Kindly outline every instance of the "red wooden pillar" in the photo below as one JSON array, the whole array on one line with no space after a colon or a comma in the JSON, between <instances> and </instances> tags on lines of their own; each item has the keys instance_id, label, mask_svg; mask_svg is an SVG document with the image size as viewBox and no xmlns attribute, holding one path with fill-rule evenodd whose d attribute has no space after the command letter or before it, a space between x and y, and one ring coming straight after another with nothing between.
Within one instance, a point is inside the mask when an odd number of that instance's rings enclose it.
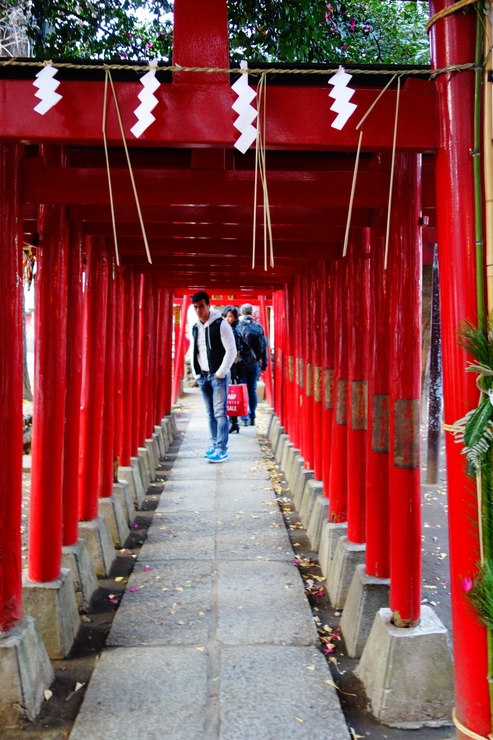
<instances>
[{"instance_id":1,"label":"red wooden pillar","mask_svg":"<svg viewBox=\"0 0 493 740\"><path fill-rule=\"evenodd\" d=\"M333 403L334 409L332 429L331 458L328 493L329 497L329 521L338 523L347 521L347 439L348 405L347 343L347 258L341 258L337 271L337 278L334 295L335 302L334 365L334 398Z\"/></svg>"},{"instance_id":2,"label":"red wooden pillar","mask_svg":"<svg viewBox=\"0 0 493 740\"><path fill-rule=\"evenodd\" d=\"M322 465L322 477L324 494L328 497L329 489L329 480L332 445L333 408L334 394L334 354L336 278L338 262L334 260L329 262L324 260L321 274L323 275L321 294L321 303L322 313L321 317L322 337L323 399L323 408L322 427L323 431L322 440L323 444Z\"/></svg>"},{"instance_id":3,"label":"red wooden pillar","mask_svg":"<svg viewBox=\"0 0 493 740\"><path fill-rule=\"evenodd\" d=\"M74 471L77 467L79 458L81 390L82 375L83 331L83 297L82 286L84 243L81 224L74 224L70 237L70 248L68 266L68 304L70 308L68 313L66 374L67 390L65 414L63 472L62 496L63 500L63 546L74 545L78 539L78 481L76 476L74 481Z\"/></svg>"},{"instance_id":4,"label":"red wooden pillar","mask_svg":"<svg viewBox=\"0 0 493 740\"><path fill-rule=\"evenodd\" d=\"M101 442L101 483L99 493L100 498L110 497L113 492L115 417L115 330L116 308L116 289L114 257L108 256L108 293L107 304L104 379L103 416Z\"/></svg>"},{"instance_id":5,"label":"red wooden pillar","mask_svg":"<svg viewBox=\"0 0 493 740\"><path fill-rule=\"evenodd\" d=\"M180 311L180 322L178 325L178 337L175 336L175 356L173 382L172 403L176 403L180 395L180 382L184 375L185 334L186 334L188 308L190 300L188 295L183 295Z\"/></svg>"},{"instance_id":6,"label":"red wooden pillar","mask_svg":"<svg viewBox=\"0 0 493 740\"><path fill-rule=\"evenodd\" d=\"M68 267L68 224L64 205L40 205L39 214L40 243L37 248L34 399L31 490L29 528L29 577L31 581L46 582L56 579L60 575L62 538L62 484L64 427L65 421ZM62 148L46 148L44 152L51 165L63 166L65 157Z\"/></svg>"},{"instance_id":7,"label":"red wooden pillar","mask_svg":"<svg viewBox=\"0 0 493 740\"><path fill-rule=\"evenodd\" d=\"M123 396L124 374L128 360L125 350L126 346L126 339L124 333L125 295L124 290L123 267L115 267L116 308L115 319L115 387L114 406L115 410L114 429L114 443L113 456L116 466L121 464L121 453L123 442L123 430L125 418L123 404Z\"/></svg>"},{"instance_id":8,"label":"red wooden pillar","mask_svg":"<svg viewBox=\"0 0 493 740\"><path fill-rule=\"evenodd\" d=\"M151 329L150 325L151 303L152 299L151 292L151 278L149 273L143 273L140 277L139 329L139 388L140 392L139 396L139 416L138 420L139 436L139 444L142 445L147 435L148 390L149 384L149 370L150 336Z\"/></svg>"},{"instance_id":9,"label":"red wooden pillar","mask_svg":"<svg viewBox=\"0 0 493 740\"><path fill-rule=\"evenodd\" d=\"M106 336L106 320L108 296L108 257L103 240L93 236L86 238L86 261L84 307L84 326L85 342L83 360L81 400L81 418L79 464L79 520L90 521L98 516L98 502L101 478L100 473L100 463L105 371Z\"/></svg>"},{"instance_id":10,"label":"red wooden pillar","mask_svg":"<svg viewBox=\"0 0 493 740\"><path fill-rule=\"evenodd\" d=\"M154 424L159 425L163 416L164 378L165 367L164 366L164 354L163 350L164 338L163 334L164 318L164 307L165 297L163 288L158 288L156 296L156 335L155 339L156 345L156 373L155 396L155 405Z\"/></svg>"},{"instance_id":11,"label":"red wooden pillar","mask_svg":"<svg viewBox=\"0 0 493 740\"><path fill-rule=\"evenodd\" d=\"M276 412L287 434L287 422L286 405L284 396L285 388L284 368L285 362L285 347L286 337L285 314L285 297L283 289L277 292L278 320L277 324L278 330L278 342L276 354L276 383L277 387L276 392L277 399L276 406Z\"/></svg>"},{"instance_id":12,"label":"red wooden pillar","mask_svg":"<svg viewBox=\"0 0 493 740\"><path fill-rule=\"evenodd\" d=\"M436 80L441 119L441 140L436 166L437 217L440 275L440 293L445 423L452 424L477 404L478 395L473 374L463 372L470 358L457 344L457 330L461 321L477 319L475 264L474 209L471 152L473 148L473 111L474 71L465 71L458 74L440 75ZM448 433L446 440L449 514L449 526L455 692L457 718L468 729L486 737L491 731L491 723L487 677L487 654L486 629L478 620L461 586L463 577L474 575L480 557L477 531L471 522L472 513L477 507L474 486L466 473L464 455ZM455 13L435 23L431 31L432 64L436 69L451 65L474 62L476 13ZM447 0L432 0L429 11L433 14L452 3ZM465 740L465 736L457 730L457 738Z\"/></svg>"},{"instance_id":13,"label":"red wooden pillar","mask_svg":"<svg viewBox=\"0 0 493 740\"><path fill-rule=\"evenodd\" d=\"M164 339L163 348L165 364L165 385L163 391L164 395L163 400L163 415L168 415L171 410L172 374L172 347L173 325L173 296L172 291L167 289L165 292L164 322L163 329Z\"/></svg>"},{"instance_id":14,"label":"red wooden pillar","mask_svg":"<svg viewBox=\"0 0 493 740\"><path fill-rule=\"evenodd\" d=\"M260 321L263 327L266 337L268 345L267 350L268 366L263 376L265 385L266 399L269 404L272 405L272 369L270 363L270 330L267 316L266 301L266 297L264 295L259 296L260 306Z\"/></svg>"},{"instance_id":15,"label":"red wooden pillar","mask_svg":"<svg viewBox=\"0 0 493 740\"><path fill-rule=\"evenodd\" d=\"M389 320L389 283L391 279L388 270L384 270L384 243L385 225L384 214L376 217L371 236L370 285L369 359L368 410L368 421L370 433L367 442L367 480L366 493L367 497L366 554L366 572L370 575L381 578L390 578L389 496L389 435L390 413L389 378L389 350L391 331Z\"/></svg>"},{"instance_id":16,"label":"red wooden pillar","mask_svg":"<svg viewBox=\"0 0 493 740\"><path fill-rule=\"evenodd\" d=\"M0 324L2 328L0 335L0 393L2 400L0 407L0 540L2 544L2 554L0 558L0 636L7 632L22 619L21 532L23 427L22 406L22 292L23 288L21 275L22 223L20 203L19 172L21 149L20 144L0 143Z\"/></svg>"},{"instance_id":17,"label":"red wooden pillar","mask_svg":"<svg viewBox=\"0 0 493 740\"><path fill-rule=\"evenodd\" d=\"M123 335L123 343L122 359L123 371L122 410L123 414L122 421L122 438L120 452L120 465L125 466L130 466L133 453L132 441L135 418L133 405L134 367L133 361L135 340L134 327L135 321L134 317L136 299L134 273L130 267L125 266L123 274L123 287L124 299L122 323L124 328Z\"/></svg>"},{"instance_id":18,"label":"red wooden pillar","mask_svg":"<svg viewBox=\"0 0 493 740\"><path fill-rule=\"evenodd\" d=\"M302 305L301 309L302 317L302 332L304 367L303 421L304 435L304 451L305 467L313 469L313 371L312 353L313 333L311 322L310 297L311 297L311 276L308 270L302 277L301 285L302 295Z\"/></svg>"},{"instance_id":19,"label":"red wooden pillar","mask_svg":"<svg viewBox=\"0 0 493 740\"><path fill-rule=\"evenodd\" d=\"M293 285L285 285L285 371L285 377L286 379L285 388L288 429L291 441L296 449L298 449L299 441L297 435L297 430L295 424L295 414L294 407L296 402L295 371L293 317Z\"/></svg>"},{"instance_id":20,"label":"red wooden pillar","mask_svg":"<svg viewBox=\"0 0 493 740\"><path fill-rule=\"evenodd\" d=\"M300 449L300 453L304 458L304 432L302 408L303 398L304 370L302 351L301 324L300 314L301 312L301 302L300 275L297 275L295 279L293 297L293 316L295 351L295 394L294 415L294 428L296 431L296 437L298 444L295 446Z\"/></svg>"},{"instance_id":21,"label":"red wooden pillar","mask_svg":"<svg viewBox=\"0 0 493 740\"><path fill-rule=\"evenodd\" d=\"M131 456L137 456L139 445L144 441L140 439L140 427L139 423L140 415L140 378L139 374L141 350L140 347L140 318L141 310L140 306L141 294L141 274L133 271L134 291L134 327L133 331L134 337L133 355L132 359L133 371L132 404L132 445Z\"/></svg>"},{"instance_id":22,"label":"red wooden pillar","mask_svg":"<svg viewBox=\"0 0 493 740\"><path fill-rule=\"evenodd\" d=\"M390 357L390 396L391 406L390 429L391 450L390 461L390 531L391 565L390 606L393 612L393 623L399 627L413 626L419 622L421 595L421 502L419 456L419 447L421 356L421 235L419 227L421 208L421 155L398 154L396 158L389 261L389 272L391 276L390 301L391 338Z\"/></svg>"},{"instance_id":23,"label":"red wooden pillar","mask_svg":"<svg viewBox=\"0 0 493 740\"><path fill-rule=\"evenodd\" d=\"M369 229L363 229L362 235L351 240L349 248L348 318L348 384L349 408L347 429L348 441L348 461L347 475L348 497L348 538L351 543L364 544L366 537L365 529L366 505L366 463L368 419L368 344L369 322L369 288L370 250Z\"/></svg>"},{"instance_id":24,"label":"red wooden pillar","mask_svg":"<svg viewBox=\"0 0 493 740\"><path fill-rule=\"evenodd\" d=\"M312 413L313 433L313 462L315 479L322 480L322 455L323 451L322 428L322 416L323 412L322 397L323 393L322 380L321 345L322 341L321 330L321 298L323 275L320 269L320 262L312 271L310 285L311 283L310 297L311 319L312 353L313 375L313 409Z\"/></svg>"},{"instance_id":25,"label":"red wooden pillar","mask_svg":"<svg viewBox=\"0 0 493 740\"><path fill-rule=\"evenodd\" d=\"M157 306L157 290L151 280L149 288L148 324L150 337L148 363L148 382L147 405L146 428L146 439L152 438L154 432L155 414L156 363L157 352L156 345L156 328Z\"/></svg>"}]
</instances>

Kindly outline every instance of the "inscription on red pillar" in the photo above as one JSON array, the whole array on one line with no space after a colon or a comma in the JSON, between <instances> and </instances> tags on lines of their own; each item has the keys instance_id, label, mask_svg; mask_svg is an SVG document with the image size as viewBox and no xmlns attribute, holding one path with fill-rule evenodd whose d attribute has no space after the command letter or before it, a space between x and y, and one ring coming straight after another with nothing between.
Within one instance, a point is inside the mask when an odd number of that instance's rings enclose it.
<instances>
[{"instance_id":1,"label":"inscription on red pillar","mask_svg":"<svg viewBox=\"0 0 493 740\"><path fill-rule=\"evenodd\" d=\"M313 394L313 369L311 363L307 363L306 368L306 393L307 397L311 397Z\"/></svg>"},{"instance_id":2,"label":"inscription on red pillar","mask_svg":"<svg viewBox=\"0 0 493 740\"><path fill-rule=\"evenodd\" d=\"M368 380L357 380L352 382L352 395L351 400L352 422L352 430L362 431L367 430L368 424Z\"/></svg>"},{"instance_id":3,"label":"inscription on red pillar","mask_svg":"<svg viewBox=\"0 0 493 740\"><path fill-rule=\"evenodd\" d=\"M415 399L396 399L394 407L394 467L414 469L418 467L419 463L419 400Z\"/></svg>"},{"instance_id":4,"label":"inscription on red pillar","mask_svg":"<svg viewBox=\"0 0 493 740\"><path fill-rule=\"evenodd\" d=\"M334 369L326 369L324 372L324 383L325 405L325 409L332 409L333 407L334 378Z\"/></svg>"},{"instance_id":5,"label":"inscription on red pillar","mask_svg":"<svg viewBox=\"0 0 493 740\"><path fill-rule=\"evenodd\" d=\"M390 408L390 398L388 394L375 394L373 398L372 429L372 451L380 453L389 453Z\"/></svg>"},{"instance_id":6,"label":"inscription on red pillar","mask_svg":"<svg viewBox=\"0 0 493 740\"><path fill-rule=\"evenodd\" d=\"M322 382L321 384L322 375L321 366L314 366L313 380L314 384L313 394L315 402L320 403L322 399Z\"/></svg>"},{"instance_id":7,"label":"inscription on red pillar","mask_svg":"<svg viewBox=\"0 0 493 740\"><path fill-rule=\"evenodd\" d=\"M348 408L348 380L338 380L337 387L337 401L336 420L337 424L347 424Z\"/></svg>"},{"instance_id":8,"label":"inscription on red pillar","mask_svg":"<svg viewBox=\"0 0 493 740\"><path fill-rule=\"evenodd\" d=\"M289 357L288 355L288 374L289 380L291 383L294 379L294 358L291 354Z\"/></svg>"}]
</instances>

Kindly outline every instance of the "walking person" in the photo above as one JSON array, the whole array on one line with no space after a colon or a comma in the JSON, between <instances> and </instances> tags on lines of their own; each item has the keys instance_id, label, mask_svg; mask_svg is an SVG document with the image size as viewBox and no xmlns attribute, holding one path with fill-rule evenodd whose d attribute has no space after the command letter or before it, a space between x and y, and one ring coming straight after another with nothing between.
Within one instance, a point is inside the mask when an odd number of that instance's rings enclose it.
<instances>
[{"instance_id":1,"label":"walking person","mask_svg":"<svg viewBox=\"0 0 493 740\"><path fill-rule=\"evenodd\" d=\"M204 452L210 463L221 463L228 459L229 422L226 414L227 392L230 379L230 369L237 355L236 344L233 332L228 322L224 320L219 311L211 307L209 296L204 290L190 296L198 319L192 329L192 368L202 393L208 417L210 438L210 447Z\"/></svg>"},{"instance_id":2,"label":"walking person","mask_svg":"<svg viewBox=\"0 0 493 740\"><path fill-rule=\"evenodd\" d=\"M235 337L237 353L235 360L231 368L231 382L240 384L245 373L245 368L251 364L256 362L256 357L253 351L248 344L243 338L239 330L239 314L237 308L233 306L226 306L223 311L223 316L230 325L233 331ZM235 432L238 433L240 429L237 416L229 416L231 424L229 430L230 434Z\"/></svg>"},{"instance_id":3,"label":"walking person","mask_svg":"<svg viewBox=\"0 0 493 740\"><path fill-rule=\"evenodd\" d=\"M245 425L255 426L256 410L258 401L256 389L260 372L266 370L267 366L267 340L263 329L261 325L253 319L253 308L250 304L244 303L240 309L240 317L238 328L241 335L255 354L255 361L248 365L245 365L240 382L246 383L248 388L249 408L249 417L242 417Z\"/></svg>"}]
</instances>

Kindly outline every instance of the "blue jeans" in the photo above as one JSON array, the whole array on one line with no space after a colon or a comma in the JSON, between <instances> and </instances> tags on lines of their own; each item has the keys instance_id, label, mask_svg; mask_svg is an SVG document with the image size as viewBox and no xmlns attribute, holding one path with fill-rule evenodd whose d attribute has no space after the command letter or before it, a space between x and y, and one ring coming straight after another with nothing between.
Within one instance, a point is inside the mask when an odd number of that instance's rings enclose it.
<instances>
[{"instance_id":1,"label":"blue jeans","mask_svg":"<svg viewBox=\"0 0 493 740\"><path fill-rule=\"evenodd\" d=\"M260 364L257 362L243 369L241 380L238 382L247 384L249 403L249 414L250 420L254 421L255 418L258 401L256 389L258 380L260 373ZM245 420L249 417L241 417Z\"/></svg>"},{"instance_id":2,"label":"blue jeans","mask_svg":"<svg viewBox=\"0 0 493 740\"><path fill-rule=\"evenodd\" d=\"M229 431L229 421L226 413L227 399L227 392L230 379L229 373L224 379L218 379L211 373L202 372L198 379L198 384L202 393L208 417L211 445L223 451L227 451Z\"/></svg>"}]
</instances>

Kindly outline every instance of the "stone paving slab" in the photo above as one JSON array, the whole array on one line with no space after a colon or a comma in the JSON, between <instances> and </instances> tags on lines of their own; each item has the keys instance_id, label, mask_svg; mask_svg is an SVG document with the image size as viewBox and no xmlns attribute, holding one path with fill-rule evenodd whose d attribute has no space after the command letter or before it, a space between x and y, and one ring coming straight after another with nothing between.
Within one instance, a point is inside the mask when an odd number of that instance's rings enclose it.
<instances>
[{"instance_id":1,"label":"stone paving slab","mask_svg":"<svg viewBox=\"0 0 493 740\"><path fill-rule=\"evenodd\" d=\"M202 511L212 511L214 507L215 498L217 490L217 485L216 481L210 480L196 481L198 480L175 480L166 483L157 508L157 512L163 512L167 513L177 511L197 510Z\"/></svg>"},{"instance_id":2,"label":"stone paving slab","mask_svg":"<svg viewBox=\"0 0 493 740\"><path fill-rule=\"evenodd\" d=\"M138 736L143 740L204 740L206 711L208 696L207 673L207 655L192 647L171 647L117 648L103 653L89 684L82 706L70 736L70 740L135 740Z\"/></svg>"},{"instance_id":3,"label":"stone paving slab","mask_svg":"<svg viewBox=\"0 0 493 740\"><path fill-rule=\"evenodd\" d=\"M222 481L218 486L218 506L221 511L237 511L239 510L252 512L267 511L276 511L278 509L273 490L266 490L267 486L259 486L259 481L244 480L239 485L236 481L232 485L230 481Z\"/></svg>"},{"instance_id":4,"label":"stone paving slab","mask_svg":"<svg viewBox=\"0 0 493 740\"><path fill-rule=\"evenodd\" d=\"M271 560L292 560L293 552L279 511L270 511L253 513L245 509L243 515L227 511L221 511L218 527L217 542L217 556L223 560L254 560L260 558Z\"/></svg>"},{"instance_id":5,"label":"stone paving slab","mask_svg":"<svg viewBox=\"0 0 493 740\"><path fill-rule=\"evenodd\" d=\"M282 645L314 645L318 643L317 633L300 576L294 565L277 562L255 562L221 562L218 567L218 615L217 638L220 642L232 645L252 645L259 644Z\"/></svg>"},{"instance_id":6,"label":"stone paving slab","mask_svg":"<svg viewBox=\"0 0 493 740\"><path fill-rule=\"evenodd\" d=\"M107 642L108 646L182 644L204 645L209 640L212 596L212 576L213 566L211 562L174 561L153 563L149 567L142 563L137 563L115 616Z\"/></svg>"},{"instance_id":7,"label":"stone paving slab","mask_svg":"<svg viewBox=\"0 0 493 740\"><path fill-rule=\"evenodd\" d=\"M307 647L296 647L250 646L225 648L221 649L221 673L220 706L221 721L220 740L350 740L350 734L341 711L338 697L334 688L325 683L331 676L325 660L319 652Z\"/></svg>"},{"instance_id":8,"label":"stone paving slab","mask_svg":"<svg viewBox=\"0 0 493 740\"><path fill-rule=\"evenodd\" d=\"M186 512L170 513L165 516L155 518L149 530L146 542L139 555L139 561L176 560L209 560L214 557L215 545L216 516L211 512L197 510Z\"/></svg>"},{"instance_id":9,"label":"stone paving slab","mask_svg":"<svg viewBox=\"0 0 493 740\"><path fill-rule=\"evenodd\" d=\"M260 460L250 459L246 459L244 457L236 460L230 459L226 462L219 465L213 465L209 463L209 467L220 468L220 479L236 480L237 479L250 479L255 478L270 481L270 479L267 468L264 462ZM258 456L258 448L257 453Z\"/></svg>"},{"instance_id":10,"label":"stone paving slab","mask_svg":"<svg viewBox=\"0 0 493 740\"><path fill-rule=\"evenodd\" d=\"M173 466L168 476L168 481L195 480L217 480L218 474L218 469L229 463L213 464L207 461L202 452L201 457L184 459L178 457Z\"/></svg>"}]
</instances>

